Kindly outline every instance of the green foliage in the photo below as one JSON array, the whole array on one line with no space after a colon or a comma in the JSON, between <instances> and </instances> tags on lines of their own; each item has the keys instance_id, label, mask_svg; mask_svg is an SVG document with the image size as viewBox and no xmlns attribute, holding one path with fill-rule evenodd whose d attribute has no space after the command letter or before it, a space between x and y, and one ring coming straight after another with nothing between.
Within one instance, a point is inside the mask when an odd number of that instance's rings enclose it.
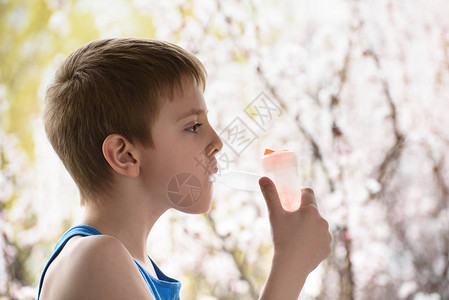
<instances>
[{"instance_id":1,"label":"green foliage","mask_svg":"<svg viewBox=\"0 0 449 300\"><path fill-rule=\"evenodd\" d=\"M1 4L0 38L3 42L0 51L0 83L6 87L6 99L0 99L8 102L8 108L1 117L1 124L7 134L13 133L19 138L21 146L25 149L30 158L33 158L33 146L31 117L38 112L37 92L40 84L42 68L49 61L51 53L47 48L42 46L47 40L45 31L51 12L43 0L37 1L25 1L8 1Z\"/></svg>"}]
</instances>

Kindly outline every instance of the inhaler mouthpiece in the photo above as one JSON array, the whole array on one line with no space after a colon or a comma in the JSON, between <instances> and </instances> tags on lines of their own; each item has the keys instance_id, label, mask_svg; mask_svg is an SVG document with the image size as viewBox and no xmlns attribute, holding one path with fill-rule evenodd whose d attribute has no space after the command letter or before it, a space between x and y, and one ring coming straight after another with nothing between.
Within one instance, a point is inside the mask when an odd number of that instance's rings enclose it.
<instances>
[{"instance_id":1,"label":"inhaler mouthpiece","mask_svg":"<svg viewBox=\"0 0 449 300\"><path fill-rule=\"evenodd\" d=\"M246 191L260 191L260 188L258 182L259 179L265 175L261 174L237 170L226 170L221 172L221 175L217 177L214 175L209 177L209 181L219 183L231 188Z\"/></svg>"}]
</instances>

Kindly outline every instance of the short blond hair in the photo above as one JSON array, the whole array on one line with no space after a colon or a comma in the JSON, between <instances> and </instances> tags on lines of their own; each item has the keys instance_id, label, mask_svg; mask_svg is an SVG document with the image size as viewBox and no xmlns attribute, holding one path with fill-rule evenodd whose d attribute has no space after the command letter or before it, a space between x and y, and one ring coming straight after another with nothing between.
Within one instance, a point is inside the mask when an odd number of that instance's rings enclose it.
<instances>
[{"instance_id":1,"label":"short blond hair","mask_svg":"<svg viewBox=\"0 0 449 300\"><path fill-rule=\"evenodd\" d=\"M207 73L204 67L195 56L178 46L167 42L148 39L128 39L107 39L94 41L78 49L67 58L57 71L54 81L47 90L44 113L44 122L46 134L55 151L77 185L81 196L81 207L86 204L85 199L91 199L112 187L113 171L102 153L102 144L107 136L114 133L121 135L133 143L137 142L146 147L154 148L151 129L158 117L164 98L172 100L174 88L182 88L183 79L194 80L204 91ZM96 206L96 200L92 200Z\"/></svg>"}]
</instances>

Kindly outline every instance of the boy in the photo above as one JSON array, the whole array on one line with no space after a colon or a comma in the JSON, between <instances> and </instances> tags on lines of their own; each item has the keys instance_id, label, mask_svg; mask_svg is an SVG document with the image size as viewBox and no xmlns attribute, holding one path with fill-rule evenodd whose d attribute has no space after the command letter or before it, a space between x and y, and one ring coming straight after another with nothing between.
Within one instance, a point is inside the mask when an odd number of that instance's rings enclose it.
<instances>
[{"instance_id":1,"label":"boy","mask_svg":"<svg viewBox=\"0 0 449 300\"><path fill-rule=\"evenodd\" d=\"M197 214L209 211L212 194L212 183L192 158L202 151L217 172L215 154L224 146L207 119L207 108L203 95L206 73L202 64L192 55L176 45L160 41L140 39L109 39L92 42L71 54L57 72L54 82L47 91L44 115L45 130L52 145L79 188L82 206L86 207L80 224L71 228L61 237L41 276L38 298L42 300L70 299L179 299L180 282L165 275L146 253L146 241L153 225L164 212L171 208L188 213ZM268 207L274 246L274 256L271 270L259 299L296 299L308 274L330 253L331 238L327 222L319 215L312 189L302 189L301 205L298 211L291 213L283 211L273 182L264 176L259 183ZM198 198L181 197L168 193L169 185L180 181L191 181L202 188Z\"/></svg>"}]
</instances>

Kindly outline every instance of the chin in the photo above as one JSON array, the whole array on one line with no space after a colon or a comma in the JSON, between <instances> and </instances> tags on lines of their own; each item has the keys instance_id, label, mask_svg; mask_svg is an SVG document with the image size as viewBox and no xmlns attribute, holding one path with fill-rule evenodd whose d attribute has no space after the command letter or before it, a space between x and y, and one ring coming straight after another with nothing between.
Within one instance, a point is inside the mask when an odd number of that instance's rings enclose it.
<instances>
[{"instance_id":1,"label":"chin","mask_svg":"<svg viewBox=\"0 0 449 300\"><path fill-rule=\"evenodd\" d=\"M190 214L202 214L208 212L210 209L212 201L213 189L213 183L208 182L207 188L202 190L201 196L199 198L194 204L185 207L181 206L174 205L173 208L179 211Z\"/></svg>"},{"instance_id":2,"label":"chin","mask_svg":"<svg viewBox=\"0 0 449 300\"><path fill-rule=\"evenodd\" d=\"M208 212L210 208L210 205L206 205L208 206L196 206L184 209L178 209L178 210L188 214L202 214Z\"/></svg>"}]
</instances>

